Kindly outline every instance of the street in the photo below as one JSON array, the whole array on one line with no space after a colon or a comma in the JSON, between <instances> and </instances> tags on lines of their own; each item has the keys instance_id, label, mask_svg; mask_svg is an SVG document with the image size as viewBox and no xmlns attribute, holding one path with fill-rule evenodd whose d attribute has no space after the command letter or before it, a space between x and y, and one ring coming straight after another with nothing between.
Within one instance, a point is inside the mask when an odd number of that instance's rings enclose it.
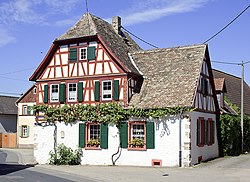
<instances>
[{"instance_id":1,"label":"street","mask_svg":"<svg viewBox=\"0 0 250 182\"><path fill-rule=\"evenodd\" d=\"M70 181L79 182L95 182L100 181L111 182L115 181L124 182L153 182L151 181L163 182L167 181L176 182L182 181L189 182L226 182L248 182L250 178L250 154L234 157L228 157L220 158L188 168L181 168L175 167L171 168L163 167L144 167L122 166L91 166L85 165L69 166L35 165L26 165L20 164L25 159L20 159L21 155L13 151L15 150L4 150L0 149L0 182L14 182L43 182L58 181L72 182Z\"/></svg>"},{"instance_id":2,"label":"street","mask_svg":"<svg viewBox=\"0 0 250 182\"><path fill-rule=\"evenodd\" d=\"M85 177L75 175L58 171L50 170L44 168L36 167L32 166L34 165L27 165L21 164L20 154L7 150L1 150L0 148L0 182L14 182L12 181L19 182L52 182L50 181L57 182L73 182L77 181L88 182L95 182Z\"/></svg>"}]
</instances>

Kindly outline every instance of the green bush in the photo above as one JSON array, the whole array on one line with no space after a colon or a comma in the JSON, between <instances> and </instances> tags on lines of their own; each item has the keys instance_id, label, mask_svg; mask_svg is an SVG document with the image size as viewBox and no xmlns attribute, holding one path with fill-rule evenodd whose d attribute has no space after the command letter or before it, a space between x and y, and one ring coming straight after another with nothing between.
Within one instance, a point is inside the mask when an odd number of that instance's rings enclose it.
<instances>
[{"instance_id":1,"label":"green bush","mask_svg":"<svg viewBox=\"0 0 250 182\"><path fill-rule=\"evenodd\" d=\"M227 155L231 156L240 155L241 153L241 137L242 139L241 130L241 117L239 116L235 116L227 114L223 114L220 116L221 136L222 143L221 143L223 151L223 155ZM250 119L247 115L244 118L244 128L243 126L244 134L244 151L250 151Z\"/></svg>"},{"instance_id":2,"label":"green bush","mask_svg":"<svg viewBox=\"0 0 250 182\"><path fill-rule=\"evenodd\" d=\"M81 163L82 151L80 148L73 151L69 146L69 148L64 145L65 144L61 144L56 148L56 152L54 151L50 151L49 156L50 154L49 163L49 164L58 165L79 165Z\"/></svg>"}]
</instances>

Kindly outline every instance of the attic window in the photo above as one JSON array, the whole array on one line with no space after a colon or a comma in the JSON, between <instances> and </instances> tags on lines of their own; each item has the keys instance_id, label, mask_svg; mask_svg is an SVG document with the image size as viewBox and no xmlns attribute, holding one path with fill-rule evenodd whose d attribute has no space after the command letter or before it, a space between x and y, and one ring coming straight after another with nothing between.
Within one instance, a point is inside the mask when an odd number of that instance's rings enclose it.
<instances>
[{"instance_id":1,"label":"attic window","mask_svg":"<svg viewBox=\"0 0 250 182\"><path fill-rule=\"evenodd\" d=\"M86 60L87 58L87 48L86 47L84 48L80 48L79 51L79 60Z\"/></svg>"}]
</instances>

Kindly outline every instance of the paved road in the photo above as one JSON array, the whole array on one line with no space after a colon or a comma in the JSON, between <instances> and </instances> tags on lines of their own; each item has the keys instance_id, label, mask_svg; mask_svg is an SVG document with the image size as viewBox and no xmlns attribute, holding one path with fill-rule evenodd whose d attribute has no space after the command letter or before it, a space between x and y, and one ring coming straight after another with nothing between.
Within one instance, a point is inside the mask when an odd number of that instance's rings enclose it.
<instances>
[{"instance_id":1,"label":"paved road","mask_svg":"<svg viewBox=\"0 0 250 182\"><path fill-rule=\"evenodd\" d=\"M115 181L124 182L164 182L168 181L173 182L181 182L179 181L191 182L250 182L250 155L242 155L237 157L227 157L218 159L189 168L165 168L155 167L157 168L147 167L101 166L61 166L41 165L37 165L34 167L27 165L20 165L14 160L9 164L0 164L0 182L4 181L31 182L43 182L58 181L93 182L117 182ZM7 155L2 152L0 154L1 158L9 159L7 150ZM17 158L18 154L14 155L16 150L11 150L13 158ZM19 159L18 161L23 161Z\"/></svg>"},{"instance_id":2,"label":"paved road","mask_svg":"<svg viewBox=\"0 0 250 182\"><path fill-rule=\"evenodd\" d=\"M86 182L94 182L94 180L92 180L86 177L80 176L73 174L66 173L62 171L56 171L44 168L39 167L35 167L31 165L26 165L22 164L22 159L21 155L17 153L10 150L1 150L0 148L0 182L37 182L73 182L77 181Z\"/></svg>"}]
</instances>

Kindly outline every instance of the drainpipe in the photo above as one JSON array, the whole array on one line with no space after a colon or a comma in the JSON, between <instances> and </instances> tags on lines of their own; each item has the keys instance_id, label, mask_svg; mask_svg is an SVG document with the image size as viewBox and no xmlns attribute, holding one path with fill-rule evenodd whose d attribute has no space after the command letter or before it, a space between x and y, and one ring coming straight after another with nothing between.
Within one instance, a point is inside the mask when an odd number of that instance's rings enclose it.
<instances>
[{"instance_id":1,"label":"drainpipe","mask_svg":"<svg viewBox=\"0 0 250 182\"><path fill-rule=\"evenodd\" d=\"M181 109L179 117L179 167L182 167L182 130L181 123L182 125L182 121L181 117L182 119L183 110Z\"/></svg>"}]
</instances>

